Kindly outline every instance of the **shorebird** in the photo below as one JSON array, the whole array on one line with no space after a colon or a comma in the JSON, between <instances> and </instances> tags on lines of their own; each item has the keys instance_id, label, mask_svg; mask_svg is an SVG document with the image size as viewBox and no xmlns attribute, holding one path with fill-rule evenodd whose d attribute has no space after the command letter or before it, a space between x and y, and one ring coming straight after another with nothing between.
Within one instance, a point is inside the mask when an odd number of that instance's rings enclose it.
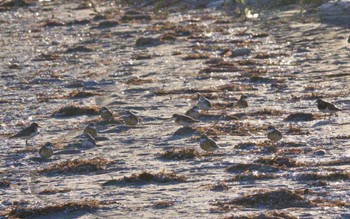
<instances>
[{"instance_id":1,"label":"shorebird","mask_svg":"<svg viewBox=\"0 0 350 219\"><path fill-rule=\"evenodd\" d=\"M121 117L124 121L125 124L129 126L135 126L140 122L140 118L132 112L128 110L127 112L126 110L126 115L125 115Z\"/></svg>"},{"instance_id":2,"label":"shorebird","mask_svg":"<svg viewBox=\"0 0 350 219\"><path fill-rule=\"evenodd\" d=\"M96 142L95 138L94 138L89 134L83 134L79 136L80 143L83 148L92 148L96 146Z\"/></svg>"},{"instance_id":3,"label":"shorebird","mask_svg":"<svg viewBox=\"0 0 350 219\"><path fill-rule=\"evenodd\" d=\"M113 113L106 107L102 107L99 112L101 117L104 121L109 121L113 119Z\"/></svg>"},{"instance_id":4,"label":"shorebird","mask_svg":"<svg viewBox=\"0 0 350 219\"><path fill-rule=\"evenodd\" d=\"M190 117L185 115L173 114L172 118L175 118L175 120L174 120L176 124L184 127L188 127L195 123L199 122L199 121L194 119Z\"/></svg>"},{"instance_id":5,"label":"shorebird","mask_svg":"<svg viewBox=\"0 0 350 219\"><path fill-rule=\"evenodd\" d=\"M185 115L192 117L190 118L198 119L200 117L199 108L198 106L193 106L193 107L186 111Z\"/></svg>"},{"instance_id":6,"label":"shorebird","mask_svg":"<svg viewBox=\"0 0 350 219\"><path fill-rule=\"evenodd\" d=\"M97 136L97 131L94 127L94 125L95 124L91 123L84 129L83 133L85 134L89 134L94 138L98 137Z\"/></svg>"},{"instance_id":7,"label":"shorebird","mask_svg":"<svg viewBox=\"0 0 350 219\"><path fill-rule=\"evenodd\" d=\"M342 110L338 108L334 105L331 103L324 101L321 99L317 99L317 106L320 111L325 113L329 113L329 120L332 114Z\"/></svg>"},{"instance_id":8,"label":"shorebird","mask_svg":"<svg viewBox=\"0 0 350 219\"><path fill-rule=\"evenodd\" d=\"M201 149L208 152L209 151L214 151L218 149L219 149L219 148L214 140L208 137L207 135L203 134L200 139L200 145Z\"/></svg>"},{"instance_id":9,"label":"shorebird","mask_svg":"<svg viewBox=\"0 0 350 219\"><path fill-rule=\"evenodd\" d=\"M198 107L202 110L206 112L207 112L211 109L212 105L211 101L206 98L205 96L201 96L199 99L198 103Z\"/></svg>"},{"instance_id":10,"label":"shorebird","mask_svg":"<svg viewBox=\"0 0 350 219\"><path fill-rule=\"evenodd\" d=\"M267 132L267 138L273 142L274 143L275 143L282 139L282 133L274 127L273 126L269 126L267 130L268 134Z\"/></svg>"},{"instance_id":11,"label":"shorebird","mask_svg":"<svg viewBox=\"0 0 350 219\"><path fill-rule=\"evenodd\" d=\"M36 123L32 123L31 125L18 132L18 133L10 137L11 138L16 138L25 139L26 141L26 146L28 145L28 141L29 139L34 137L35 136L39 133L38 131L39 125Z\"/></svg>"},{"instance_id":12,"label":"shorebird","mask_svg":"<svg viewBox=\"0 0 350 219\"><path fill-rule=\"evenodd\" d=\"M235 107L242 108L246 108L248 107L247 96L243 95L241 95L240 99L237 101L235 105L237 106Z\"/></svg>"},{"instance_id":13,"label":"shorebird","mask_svg":"<svg viewBox=\"0 0 350 219\"><path fill-rule=\"evenodd\" d=\"M40 157L43 158L47 159L51 157L53 153L53 148L52 150L53 144L50 142L48 142L40 148L39 153Z\"/></svg>"}]
</instances>

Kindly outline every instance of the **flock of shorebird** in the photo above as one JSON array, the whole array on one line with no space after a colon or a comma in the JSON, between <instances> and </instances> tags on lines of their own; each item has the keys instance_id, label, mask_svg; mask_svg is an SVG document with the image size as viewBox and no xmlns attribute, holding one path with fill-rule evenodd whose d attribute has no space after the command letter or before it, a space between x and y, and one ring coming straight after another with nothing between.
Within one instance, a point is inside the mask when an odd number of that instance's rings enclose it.
<instances>
[{"instance_id":1,"label":"flock of shorebird","mask_svg":"<svg viewBox=\"0 0 350 219\"><path fill-rule=\"evenodd\" d=\"M207 113L212 107L212 103L204 96L200 96L198 103L183 114L173 114L172 118L177 125L184 127L189 127L198 122L201 115L200 110ZM96 146L97 131L94 127L94 123L90 123L84 130L82 135L80 135L80 142L83 148L91 148ZM34 122L29 126L20 131L9 138L18 138L26 140L26 147L28 144L28 140L39 134L39 125ZM200 138L200 148L208 152L217 150L219 148L214 140L206 135L206 133L202 134ZM329 119L332 114L342 110L331 103L318 99L317 102L317 106L320 111L325 113L329 113ZM126 126L135 126L139 124L141 120L137 115L130 111L126 111L124 115L120 116ZM267 130L267 137L271 142L276 143L283 138L282 133L273 126L269 126ZM39 154L42 158L49 159L53 154L53 145L51 142L47 142L39 149ZM106 107L102 107L99 112L101 118L105 121L111 121L115 118L113 112ZM248 108L247 95L241 95L240 99L235 103L235 107L240 108Z\"/></svg>"}]
</instances>

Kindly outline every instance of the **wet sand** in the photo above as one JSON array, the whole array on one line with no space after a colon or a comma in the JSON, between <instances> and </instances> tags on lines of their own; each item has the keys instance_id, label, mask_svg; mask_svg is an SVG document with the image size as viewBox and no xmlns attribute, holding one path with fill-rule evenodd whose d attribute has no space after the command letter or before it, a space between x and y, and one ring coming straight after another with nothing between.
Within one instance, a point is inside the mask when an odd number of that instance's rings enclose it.
<instances>
[{"instance_id":1,"label":"wet sand","mask_svg":"<svg viewBox=\"0 0 350 219\"><path fill-rule=\"evenodd\" d=\"M221 218L232 215L237 216L275 213L287 217L313 218L323 216L349 218L348 173L350 128L349 121L349 45L346 41L349 34L349 27L323 23L314 15L301 15L294 11L284 11L256 20L247 20L226 15L224 11L196 10L185 13L171 13L164 15L143 12L136 14L114 5L107 17L96 16L94 10L75 3L51 2L0 12L1 75L0 79L1 103L0 184L1 201L0 211L19 217L31 209L35 218L94 218L98 217L121 218L199 218ZM182 114L198 102L198 92L212 101L214 107L207 113L201 112L200 122L193 126L194 132L183 133L170 117L175 113ZM66 149L91 121L95 123L98 132L97 147L89 150ZM41 126L40 135L30 140L30 146L25 148L25 141L7 138L32 122L36 122ZM88 115L60 116L54 113L61 108L72 104L80 108L86 106L94 109ZM343 110L330 118L318 110L315 101L319 98L332 102ZM199 135L205 132L216 141L220 149L210 154L199 148ZM127 110L135 110L142 120L138 126L130 127L121 123L118 116ZM283 132L283 139L274 146L266 138L266 128L271 124ZM54 154L49 160L39 159L38 150L47 140L55 143ZM105 105L115 113L115 122L103 122L96 112ZM89 201L86 208L77 206L78 211L65 212L57 206L63 203ZM248 96L249 107L245 109L234 108L234 104L243 93ZM164 157L165 152L172 153L190 148L183 158L179 155ZM286 118L294 113L311 113L290 121ZM250 53L241 57L242 48ZM47 206L56 206L49 211ZM40 215L46 209L48 214ZM102 5L99 12L106 8Z\"/></svg>"}]
</instances>

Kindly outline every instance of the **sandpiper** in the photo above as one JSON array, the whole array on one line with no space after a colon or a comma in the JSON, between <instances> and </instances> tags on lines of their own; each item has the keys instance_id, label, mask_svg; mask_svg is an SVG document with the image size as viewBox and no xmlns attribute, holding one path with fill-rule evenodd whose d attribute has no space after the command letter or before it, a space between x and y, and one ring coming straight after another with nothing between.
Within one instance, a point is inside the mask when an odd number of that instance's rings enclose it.
<instances>
[{"instance_id":1,"label":"sandpiper","mask_svg":"<svg viewBox=\"0 0 350 219\"><path fill-rule=\"evenodd\" d=\"M98 137L97 136L97 131L94 127L94 125L95 124L91 123L84 129L83 133L85 134L89 134L94 138Z\"/></svg>"},{"instance_id":2,"label":"sandpiper","mask_svg":"<svg viewBox=\"0 0 350 219\"><path fill-rule=\"evenodd\" d=\"M53 153L53 148L52 150L53 144L50 142L48 142L40 148L39 153L40 157L43 158L47 159L51 157Z\"/></svg>"},{"instance_id":3,"label":"sandpiper","mask_svg":"<svg viewBox=\"0 0 350 219\"><path fill-rule=\"evenodd\" d=\"M109 121L113 119L113 113L106 107L102 107L99 112L101 117L104 121Z\"/></svg>"},{"instance_id":4,"label":"sandpiper","mask_svg":"<svg viewBox=\"0 0 350 219\"><path fill-rule=\"evenodd\" d=\"M334 105L331 103L324 101L321 99L317 99L317 106L320 111L325 113L329 113L329 118L330 118L332 114L342 110L338 108Z\"/></svg>"},{"instance_id":5,"label":"sandpiper","mask_svg":"<svg viewBox=\"0 0 350 219\"><path fill-rule=\"evenodd\" d=\"M190 118L198 119L200 117L199 108L198 106L193 106L193 107L186 111L185 115L192 117Z\"/></svg>"},{"instance_id":6,"label":"sandpiper","mask_svg":"<svg viewBox=\"0 0 350 219\"><path fill-rule=\"evenodd\" d=\"M10 137L11 138L16 138L25 139L26 141L26 146L28 145L28 141L29 139L34 137L35 136L39 133L38 131L39 125L36 123L32 123L31 125L18 132L18 133Z\"/></svg>"},{"instance_id":7,"label":"sandpiper","mask_svg":"<svg viewBox=\"0 0 350 219\"><path fill-rule=\"evenodd\" d=\"M203 149L205 151L214 151L218 149L219 149L219 148L214 140L208 137L207 135L203 134L200 139L200 145L201 149Z\"/></svg>"},{"instance_id":8,"label":"sandpiper","mask_svg":"<svg viewBox=\"0 0 350 219\"><path fill-rule=\"evenodd\" d=\"M83 148L92 148L96 146L96 142L95 138L94 138L89 134L83 134L79 136L80 143Z\"/></svg>"},{"instance_id":9,"label":"sandpiper","mask_svg":"<svg viewBox=\"0 0 350 219\"><path fill-rule=\"evenodd\" d=\"M199 99L198 103L198 107L202 110L206 112L207 112L211 109L212 105L211 101L206 98L205 96L201 96Z\"/></svg>"},{"instance_id":10,"label":"sandpiper","mask_svg":"<svg viewBox=\"0 0 350 219\"><path fill-rule=\"evenodd\" d=\"M273 126L269 126L267 130L268 134L267 132L267 138L273 142L274 143L275 143L282 139L282 133L274 127Z\"/></svg>"},{"instance_id":11,"label":"sandpiper","mask_svg":"<svg viewBox=\"0 0 350 219\"><path fill-rule=\"evenodd\" d=\"M195 123L199 122L199 121L194 119L190 117L185 115L173 114L172 118L175 118L175 123L179 125L184 127L188 127Z\"/></svg>"},{"instance_id":12,"label":"sandpiper","mask_svg":"<svg viewBox=\"0 0 350 219\"><path fill-rule=\"evenodd\" d=\"M240 99L237 101L235 105L237 106L235 107L242 108L246 108L248 107L247 96L243 95L241 95Z\"/></svg>"},{"instance_id":13,"label":"sandpiper","mask_svg":"<svg viewBox=\"0 0 350 219\"><path fill-rule=\"evenodd\" d=\"M125 115L121 117L126 125L131 126L135 126L140 122L140 118L135 114L129 110L127 112L126 110L126 115Z\"/></svg>"}]
</instances>

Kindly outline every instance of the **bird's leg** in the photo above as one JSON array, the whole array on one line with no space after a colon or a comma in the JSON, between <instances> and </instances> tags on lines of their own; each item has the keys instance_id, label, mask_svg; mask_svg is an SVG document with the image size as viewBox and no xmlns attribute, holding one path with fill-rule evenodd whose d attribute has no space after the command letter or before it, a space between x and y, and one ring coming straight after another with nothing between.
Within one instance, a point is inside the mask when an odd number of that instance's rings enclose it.
<instances>
[{"instance_id":1,"label":"bird's leg","mask_svg":"<svg viewBox=\"0 0 350 219\"><path fill-rule=\"evenodd\" d=\"M26 146L28 146L28 138L26 141Z\"/></svg>"}]
</instances>

